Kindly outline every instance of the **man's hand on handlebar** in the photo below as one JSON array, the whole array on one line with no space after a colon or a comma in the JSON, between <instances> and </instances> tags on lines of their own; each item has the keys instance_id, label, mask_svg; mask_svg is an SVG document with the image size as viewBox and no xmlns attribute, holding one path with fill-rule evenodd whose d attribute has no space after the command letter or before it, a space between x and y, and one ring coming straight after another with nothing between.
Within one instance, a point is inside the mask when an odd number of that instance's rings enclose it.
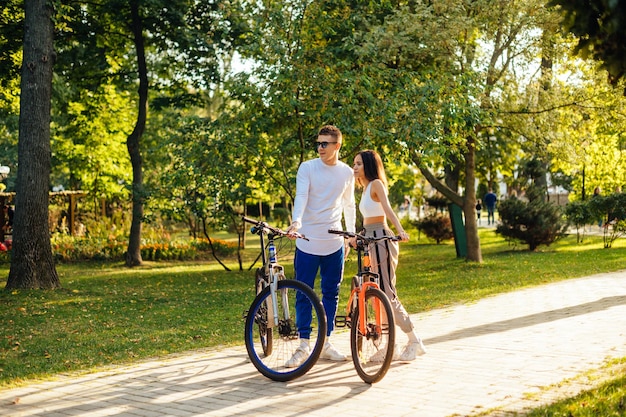
<instances>
[{"instance_id":1,"label":"man's hand on handlebar","mask_svg":"<svg viewBox=\"0 0 626 417\"><path fill-rule=\"evenodd\" d=\"M292 224L286 229L287 236L291 239L295 239L299 237L300 236L297 232L300 226L299 222L294 222L290 223Z\"/></svg>"}]
</instances>

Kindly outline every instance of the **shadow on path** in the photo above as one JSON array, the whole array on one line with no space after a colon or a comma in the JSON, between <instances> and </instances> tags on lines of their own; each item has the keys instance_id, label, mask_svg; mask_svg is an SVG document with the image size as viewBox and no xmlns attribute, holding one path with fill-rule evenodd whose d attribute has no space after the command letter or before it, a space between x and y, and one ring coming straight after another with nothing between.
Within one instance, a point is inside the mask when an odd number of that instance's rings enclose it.
<instances>
[{"instance_id":1,"label":"shadow on path","mask_svg":"<svg viewBox=\"0 0 626 417\"><path fill-rule=\"evenodd\" d=\"M532 326L575 316L588 314L607 309L615 306L626 305L626 295L606 297L595 301L573 306L533 314L510 319L462 329L443 335L425 340L428 345L466 338L473 337L520 328Z\"/></svg>"}]
</instances>

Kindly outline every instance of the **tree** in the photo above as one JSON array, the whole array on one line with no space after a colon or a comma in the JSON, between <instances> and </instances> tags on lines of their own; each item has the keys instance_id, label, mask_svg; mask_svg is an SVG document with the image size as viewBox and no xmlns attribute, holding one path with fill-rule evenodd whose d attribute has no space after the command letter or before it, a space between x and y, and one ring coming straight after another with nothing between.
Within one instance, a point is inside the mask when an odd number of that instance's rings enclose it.
<instances>
[{"instance_id":1,"label":"tree","mask_svg":"<svg viewBox=\"0 0 626 417\"><path fill-rule=\"evenodd\" d=\"M48 204L50 169L50 111L53 67L56 56L53 46L53 12L47 0L25 0L24 39L23 61L22 65L18 155L19 167L16 186L17 194L14 219L13 252L6 288L14 288L53 289L61 286L52 255L48 223Z\"/></svg>"},{"instance_id":2,"label":"tree","mask_svg":"<svg viewBox=\"0 0 626 417\"><path fill-rule=\"evenodd\" d=\"M551 20L541 1L508 3L502 7L493 7L493 1L478 1L461 3L453 1L441 1L434 3L417 3L397 8L379 25L364 26L363 41L357 45L363 60L381 61L391 72L385 77L388 102L396 104L394 131L399 142L405 144L410 158L434 187L452 202L462 207L464 211L469 260L480 262L482 258L477 230L475 210L475 181L478 151L486 146L486 140L506 137L490 133L498 124L498 115L504 86L514 78L513 64L525 64L537 59L537 51L541 41L541 30ZM438 179L437 170L443 166L446 176L443 181Z\"/></svg>"},{"instance_id":3,"label":"tree","mask_svg":"<svg viewBox=\"0 0 626 417\"><path fill-rule=\"evenodd\" d=\"M139 0L130 0L130 26L133 37L133 41L136 53L137 65L137 75L139 80L138 99L138 112L135 127L127 139L127 147L131 162L133 174L132 187L132 216L128 247L126 254L126 266L134 266L142 264L141 251L141 233L144 210L145 197L143 179L143 164L140 146L140 141L146 126L148 95L148 70L146 60L143 19L140 14Z\"/></svg>"},{"instance_id":4,"label":"tree","mask_svg":"<svg viewBox=\"0 0 626 417\"><path fill-rule=\"evenodd\" d=\"M218 68L222 54L228 57L228 50L234 45L232 33L238 33L237 2L229 2L227 7L221 2L189 2L185 0L158 0L154 1L132 0L100 0L73 3L68 6L63 21L60 25L63 65L59 74L67 83L91 84L89 90L101 95L106 90L101 86L110 84L119 89L119 94L126 97L133 93L135 107L133 127L125 129L128 133L126 144L132 167L132 219L127 252L126 265L131 266L141 264L140 241L146 206L151 192L144 183L144 165L147 146L142 141L145 132L150 129L148 102L154 100L155 108L192 106L201 103L213 86L220 81ZM167 142L167 138L161 138L161 143Z\"/></svg>"},{"instance_id":5,"label":"tree","mask_svg":"<svg viewBox=\"0 0 626 417\"><path fill-rule=\"evenodd\" d=\"M321 123L335 123L344 130L346 140L342 152L349 159L358 149L374 148L393 159L416 165L435 188L464 210L469 260L482 261L475 214L475 186L476 152L483 147L487 129L494 125L503 86L514 76L511 68L514 62L527 62L536 58L541 36L534 32L551 21L542 1L508 4L504 7L494 7L491 1L460 2L455 1L388 3L364 2L356 0L338 0L330 2L290 2L287 8L280 2L259 2L251 4L258 19L251 26L257 30L251 38L259 40L243 51L259 63L254 75L261 86L255 102L241 95L245 111L255 112L246 119L281 144L281 161L290 161L307 154L305 140ZM446 173L443 181L438 177L440 167Z\"/></svg>"},{"instance_id":6,"label":"tree","mask_svg":"<svg viewBox=\"0 0 626 417\"><path fill-rule=\"evenodd\" d=\"M170 121L170 141L164 147L164 153L168 157L162 159L164 170L170 174L162 177L163 194L171 203L171 212L182 209L201 223L202 234L207 238L214 257L225 270L231 270L221 260L214 249L210 232L213 228L234 230L238 232L240 243L246 231L240 228L240 216L246 213L246 199L251 195L248 183L255 175L255 170L247 153L240 150L246 145L240 142L237 136L221 136L213 132L219 132L209 120L195 116L190 116L182 120ZM240 257L239 266L242 270L242 262ZM182 208L176 202L182 202Z\"/></svg>"}]
</instances>

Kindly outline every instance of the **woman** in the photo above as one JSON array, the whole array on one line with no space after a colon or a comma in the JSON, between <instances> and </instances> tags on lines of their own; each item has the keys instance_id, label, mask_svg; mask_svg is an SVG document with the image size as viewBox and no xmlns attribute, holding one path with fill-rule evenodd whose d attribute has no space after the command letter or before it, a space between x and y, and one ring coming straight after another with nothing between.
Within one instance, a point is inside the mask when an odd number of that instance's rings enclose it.
<instances>
[{"instance_id":1,"label":"woman","mask_svg":"<svg viewBox=\"0 0 626 417\"><path fill-rule=\"evenodd\" d=\"M367 236L393 235L385 220L390 220L402 241L405 242L409 240L409 236L404 230L398 218L391 207L387 194L387 181L382 160L376 152L371 150L364 150L355 155L353 169L356 183L363 188L363 192L360 203L359 208L363 217L363 226ZM372 269L380 274L380 286L390 300L393 307L395 323L408 335L409 341L399 354L394 355L394 359L405 361L415 360L416 356L426 353L425 347L416 332L408 314L397 296L395 288L399 249L397 241L383 241L370 247L370 256ZM354 245L354 240L350 243Z\"/></svg>"}]
</instances>

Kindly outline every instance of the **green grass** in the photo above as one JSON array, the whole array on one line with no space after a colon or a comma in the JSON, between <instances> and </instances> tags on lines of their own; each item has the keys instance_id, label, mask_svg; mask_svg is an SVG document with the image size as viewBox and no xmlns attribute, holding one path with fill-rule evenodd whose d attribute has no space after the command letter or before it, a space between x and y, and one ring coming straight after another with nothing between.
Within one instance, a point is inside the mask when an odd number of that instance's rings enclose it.
<instances>
[{"instance_id":1,"label":"green grass","mask_svg":"<svg viewBox=\"0 0 626 417\"><path fill-rule=\"evenodd\" d=\"M81 263L57 265L63 289L54 291L0 291L0 389L70 371L87 371L111 364L123 364L151 357L222 345L243 344L243 314L254 297L253 272L247 270L259 250L251 238L245 256L244 271L237 271L238 266L233 259L228 264L234 271L226 272L215 262L199 263L153 263L129 270L120 264ZM531 253L521 246L513 246L490 230L480 230L484 262L479 265L456 258L453 243L437 245L424 239L402 245L397 285L400 298L411 314L454 304L469 302L494 294L555 281L626 268L626 239L617 240L612 249L603 249L601 237L588 237L583 245L576 243L575 237L569 237L547 248ZM284 265L290 272L293 246L290 241L282 252ZM357 266L353 252L346 266L345 276L353 275ZM5 288L9 265L0 265L0 288ZM350 284L347 278L342 285L340 309L346 302Z\"/></svg>"},{"instance_id":2,"label":"green grass","mask_svg":"<svg viewBox=\"0 0 626 417\"><path fill-rule=\"evenodd\" d=\"M605 373L599 376L606 380L593 389L584 391L577 395L548 405L539 407L523 414L528 417L617 417L626 415L626 360L622 358L608 364L602 369L590 373L593 375L582 375L581 378L589 377L594 378L598 377L597 373Z\"/></svg>"}]
</instances>

